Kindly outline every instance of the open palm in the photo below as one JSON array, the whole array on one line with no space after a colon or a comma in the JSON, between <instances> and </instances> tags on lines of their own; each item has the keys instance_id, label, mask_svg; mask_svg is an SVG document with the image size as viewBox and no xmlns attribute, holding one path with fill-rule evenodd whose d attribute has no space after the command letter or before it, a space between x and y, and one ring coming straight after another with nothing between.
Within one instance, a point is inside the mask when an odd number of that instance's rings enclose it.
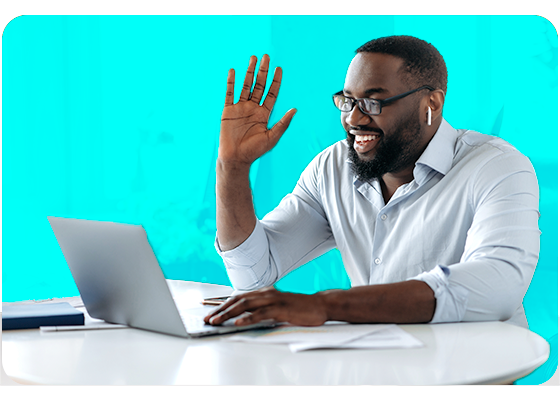
<instances>
[{"instance_id":1,"label":"open palm","mask_svg":"<svg viewBox=\"0 0 560 400\"><path fill-rule=\"evenodd\" d=\"M281 81L282 71L279 67L275 71L272 84L262 105L260 103L265 87L268 72L269 60L268 55L263 55L253 91L251 91L257 59L255 55L251 57L241 94L238 103L233 103L234 94L235 72L232 68L228 74L226 99L221 121L219 157L222 161L249 164L273 148L287 128L296 111L294 108L290 110L269 130L268 123L272 109L276 101Z\"/></svg>"}]
</instances>

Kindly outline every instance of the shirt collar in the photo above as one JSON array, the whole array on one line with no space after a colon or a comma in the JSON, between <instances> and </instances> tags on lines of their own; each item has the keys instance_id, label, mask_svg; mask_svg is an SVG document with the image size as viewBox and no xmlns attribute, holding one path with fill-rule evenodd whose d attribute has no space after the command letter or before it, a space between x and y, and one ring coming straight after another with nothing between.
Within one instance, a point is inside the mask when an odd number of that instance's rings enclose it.
<instances>
[{"instance_id":1,"label":"shirt collar","mask_svg":"<svg viewBox=\"0 0 560 400\"><path fill-rule=\"evenodd\" d=\"M457 138L457 131L443 118L440 126L431 140L425 150L417 161L414 171L415 179L419 179L423 175L422 171L427 167L429 170L425 172L426 176L430 170L434 170L445 176L452 167L455 149L455 145Z\"/></svg>"}]
</instances>

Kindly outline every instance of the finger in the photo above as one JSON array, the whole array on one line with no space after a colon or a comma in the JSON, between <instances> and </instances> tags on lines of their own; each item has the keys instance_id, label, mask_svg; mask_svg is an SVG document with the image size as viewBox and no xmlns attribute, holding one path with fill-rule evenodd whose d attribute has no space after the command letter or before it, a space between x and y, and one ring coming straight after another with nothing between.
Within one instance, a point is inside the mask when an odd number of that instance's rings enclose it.
<instances>
[{"instance_id":1,"label":"finger","mask_svg":"<svg viewBox=\"0 0 560 400\"><path fill-rule=\"evenodd\" d=\"M272 144L276 146L276 144L287 129L297 111L296 109L290 109L269 131L269 137Z\"/></svg>"},{"instance_id":2,"label":"finger","mask_svg":"<svg viewBox=\"0 0 560 400\"><path fill-rule=\"evenodd\" d=\"M270 301L268 298L260 297L247 298L249 297L240 298L236 303L229 307L225 310L210 318L209 319L209 323L213 325L218 325L232 318L234 318L246 312L250 312L261 307L269 305Z\"/></svg>"},{"instance_id":3,"label":"finger","mask_svg":"<svg viewBox=\"0 0 560 400\"><path fill-rule=\"evenodd\" d=\"M240 297L236 296L229 299L218 307L217 307L211 312L203 319L206 323L209 323L209 320L213 317L217 315L225 310L238 301L239 298Z\"/></svg>"},{"instance_id":4,"label":"finger","mask_svg":"<svg viewBox=\"0 0 560 400\"><path fill-rule=\"evenodd\" d=\"M225 101L225 106L228 106L233 104L234 98L234 93L235 75L235 71L234 69L230 69L228 73L227 85Z\"/></svg>"},{"instance_id":5,"label":"finger","mask_svg":"<svg viewBox=\"0 0 560 400\"><path fill-rule=\"evenodd\" d=\"M265 87L268 73L269 63L269 57L266 53L261 60L261 61L254 88L253 87L253 92L250 97L251 101L255 102L255 103L259 104L261 99L264 92Z\"/></svg>"},{"instance_id":6,"label":"finger","mask_svg":"<svg viewBox=\"0 0 560 400\"><path fill-rule=\"evenodd\" d=\"M244 82L239 101L246 101L249 99L251 91L256 64L257 60L256 56L251 56L248 69L247 70Z\"/></svg>"},{"instance_id":7,"label":"finger","mask_svg":"<svg viewBox=\"0 0 560 400\"><path fill-rule=\"evenodd\" d=\"M263 103L263 107L264 107L270 112L275 104L278 94L282 78L282 70L279 66L275 70L273 80Z\"/></svg>"},{"instance_id":8,"label":"finger","mask_svg":"<svg viewBox=\"0 0 560 400\"><path fill-rule=\"evenodd\" d=\"M274 320L278 322L283 322L281 318L277 308L273 307L264 307L258 309L251 313L243 316L235 321L235 325L240 326L248 325L257 323L266 320Z\"/></svg>"},{"instance_id":9,"label":"finger","mask_svg":"<svg viewBox=\"0 0 560 400\"><path fill-rule=\"evenodd\" d=\"M238 295L230 297L228 300L218 307L217 307L210 313L205 317L204 316L204 320L207 324L211 318L219 314L230 307L234 304L242 299L256 296L260 296L267 293L277 291L272 287L268 287L266 288L262 288L249 293L243 294Z\"/></svg>"}]
</instances>

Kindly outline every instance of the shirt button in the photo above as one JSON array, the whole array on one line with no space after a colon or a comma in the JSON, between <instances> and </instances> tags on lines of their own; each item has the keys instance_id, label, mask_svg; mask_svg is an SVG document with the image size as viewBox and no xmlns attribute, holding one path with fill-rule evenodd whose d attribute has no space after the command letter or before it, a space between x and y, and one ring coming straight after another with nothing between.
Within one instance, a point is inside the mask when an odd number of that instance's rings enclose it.
<instances>
[{"instance_id":1,"label":"shirt button","mask_svg":"<svg viewBox=\"0 0 560 400\"><path fill-rule=\"evenodd\" d=\"M375 264L379 265L381 263L381 259L379 258L377 258L374 260Z\"/></svg>"},{"instance_id":2,"label":"shirt button","mask_svg":"<svg viewBox=\"0 0 560 400\"><path fill-rule=\"evenodd\" d=\"M382 214L384 215L381 215L381 220L385 221L387 219L387 215L386 214Z\"/></svg>"}]
</instances>

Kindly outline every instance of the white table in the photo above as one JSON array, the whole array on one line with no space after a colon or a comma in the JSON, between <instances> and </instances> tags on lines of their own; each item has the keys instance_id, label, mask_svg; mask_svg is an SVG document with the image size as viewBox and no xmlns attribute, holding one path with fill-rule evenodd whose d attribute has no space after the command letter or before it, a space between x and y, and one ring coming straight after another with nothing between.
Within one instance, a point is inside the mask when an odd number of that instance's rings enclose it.
<instances>
[{"instance_id":1,"label":"white table","mask_svg":"<svg viewBox=\"0 0 560 400\"><path fill-rule=\"evenodd\" d=\"M429 324L399 325L426 345L422 348L373 350L315 350L292 354L286 345L267 345L222 341L223 336L208 337L200 339L187 339L130 328L98 331L42 332L37 329L2 332L2 350L3 366L10 379L22 383L69 385L279 385L428 385L509 383L528 374L546 361L549 354L549 345L542 337L528 330L500 322ZM197 306L203 297L227 295L232 291L230 287L191 282L169 281L179 301Z\"/></svg>"}]
</instances>

